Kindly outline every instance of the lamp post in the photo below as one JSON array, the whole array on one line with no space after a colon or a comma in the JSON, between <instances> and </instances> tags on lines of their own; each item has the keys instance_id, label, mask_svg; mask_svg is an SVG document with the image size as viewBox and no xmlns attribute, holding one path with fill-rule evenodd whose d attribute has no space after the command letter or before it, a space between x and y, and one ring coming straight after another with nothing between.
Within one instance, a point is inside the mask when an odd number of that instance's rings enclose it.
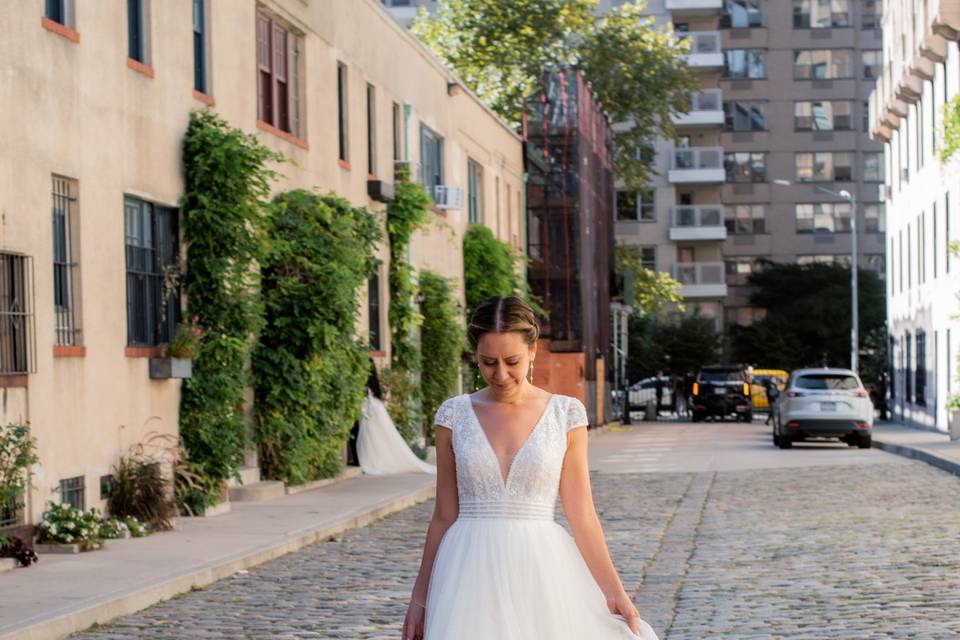
<instances>
[{"instance_id":1,"label":"lamp post","mask_svg":"<svg viewBox=\"0 0 960 640\"><path fill-rule=\"evenodd\" d=\"M836 192L818 185L813 185L815 189L824 193L847 200L851 206L851 321L850 344L850 369L857 374L859 362L858 356L859 336L858 328L859 324L858 301L858 246L857 223L857 211L856 196L849 191L843 190ZM783 186L789 186L793 183L788 180L776 179L772 183Z\"/></svg>"}]
</instances>

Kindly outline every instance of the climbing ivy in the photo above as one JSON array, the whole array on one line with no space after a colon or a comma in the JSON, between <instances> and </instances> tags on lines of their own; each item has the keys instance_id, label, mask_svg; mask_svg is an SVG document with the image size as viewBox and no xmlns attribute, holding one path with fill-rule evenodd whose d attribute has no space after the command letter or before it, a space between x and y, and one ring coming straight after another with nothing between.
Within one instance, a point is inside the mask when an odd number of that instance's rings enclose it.
<instances>
[{"instance_id":1,"label":"climbing ivy","mask_svg":"<svg viewBox=\"0 0 960 640\"><path fill-rule=\"evenodd\" d=\"M421 294L421 312L423 319L421 330L421 375L422 403L421 418L426 431L427 442L432 442L434 438L433 416L441 403L455 393L462 353L465 347L465 329L461 312L455 299L455 291L451 281L439 274L425 270L420 273L419 283Z\"/></svg>"},{"instance_id":2,"label":"climbing ivy","mask_svg":"<svg viewBox=\"0 0 960 640\"><path fill-rule=\"evenodd\" d=\"M363 401L369 369L366 343L356 337L355 320L359 312L357 291L375 271L374 245L382 236L375 217L365 209L353 207L343 198L297 190L276 197L269 225L269 245L262 264L262 293L266 318L252 362L256 404L256 430L261 467L266 477L296 484L337 474L341 467L340 453Z\"/></svg>"},{"instance_id":3,"label":"climbing ivy","mask_svg":"<svg viewBox=\"0 0 960 640\"><path fill-rule=\"evenodd\" d=\"M492 296L526 295L526 286L520 268L524 258L506 243L497 239L488 227L481 225L471 225L464 235L463 242L465 295L467 318L480 303Z\"/></svg>"},{"instance_id":4,"label":"climbing ivy","mask_svg":"<svg viewBox=\"0 0 960 640\"><path fill-rule=\"evenodd\" d=\"M221 481L235 474L241 463L244 446L244 390L249 381L245 368L254 337L260 326L261 313L257 295L256 261L260 260L266 202L275 173L268 164L281 161L283 157L260 144L255 137L232 127L210 111L192 112L183 145L185 190L181 203L184 236L187 248L184 284L188 317L196 317L206 336L193 360L193 376L183 383L180 412L180 432L190 461L206 477Z\"/></svg>"}]
</instances>

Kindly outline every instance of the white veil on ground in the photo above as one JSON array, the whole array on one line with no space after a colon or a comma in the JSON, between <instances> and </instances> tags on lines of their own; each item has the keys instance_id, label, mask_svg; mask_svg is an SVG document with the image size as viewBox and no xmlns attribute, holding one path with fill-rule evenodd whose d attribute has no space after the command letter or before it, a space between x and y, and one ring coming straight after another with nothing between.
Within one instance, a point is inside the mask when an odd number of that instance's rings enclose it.
<instances>
[{"instance_id":1,"label":"white veil on ground","mask_svg":"<svg viewBox=\"0 0 960 640\"><path fill-rule=\"evenodd\" d=\"M369 391L362 405L356 446L358 460L364 473L372 475L381 475L416 472L436 474L436 466L420 460L412 451L396 428L383 403Z\"/></svg>"}]
</instances>

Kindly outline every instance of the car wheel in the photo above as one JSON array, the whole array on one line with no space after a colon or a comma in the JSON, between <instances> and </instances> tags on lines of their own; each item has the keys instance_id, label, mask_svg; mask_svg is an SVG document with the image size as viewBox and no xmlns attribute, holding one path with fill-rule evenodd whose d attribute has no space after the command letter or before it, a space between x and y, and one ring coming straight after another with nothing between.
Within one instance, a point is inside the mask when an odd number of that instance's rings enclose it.
<instances>
[{"instance_id":1,"label":"car wheel","mask_svg":"<svg viewBox=\"0 0 960 640\"><path fill-rule=\"evenodd\" d=\"M793 442L791 436L780 435L778 443L779 448L784 449L788 449L792 448Z\"/></svg>"},{"instance_id":2,"label":"car wheel","mask_svg":"<svg viewBox=\"0 0 960 640\"><path fill-rule=\"evenodd\" d=\"M700 422L703 420L704 416L703 412L693 411L692 414L692 421L695 422Z\"/></svg>"},{"instance_id":3,"label":"car wheel","mask_svg":"<svg viewBox=\"0 0 960 640\"><path fill-rule=\"evenodd\" d=\"M779 447L780 445L780 438L776 431L774 430L772 435L773 443L774 445Z\"/></svg>"},{"instance_id":4,"label":"car wheel","mask_svg":"<svg viewBox=\"0 0 960 640\"><path fill-rule=\"evenodd\" d=\"M753 420L753 412L751 411L747 411L745 415L745 421L748 422L752 422Z\"/></svg>"},{"instance_id":5,"label":"car wheel","mask_svg":"<svg viewBox=\"0 0 960 640\"><path fill-rule=\"evenodd\" d=\"M859 442L858 438L852 435L841 438L848 446L853 447L858 446Z\"/></svg>"},{"instance_id":6,"label":"car wheel","mask_svg":"<svg viewBox=\"0 0 960 640\"><path fill-rule=\"evenodd\" d=\"M869 449L872 445L872 439L870 435L861 435L858 439L857 446L862 449Z\"/></svg>"}]
</instances>

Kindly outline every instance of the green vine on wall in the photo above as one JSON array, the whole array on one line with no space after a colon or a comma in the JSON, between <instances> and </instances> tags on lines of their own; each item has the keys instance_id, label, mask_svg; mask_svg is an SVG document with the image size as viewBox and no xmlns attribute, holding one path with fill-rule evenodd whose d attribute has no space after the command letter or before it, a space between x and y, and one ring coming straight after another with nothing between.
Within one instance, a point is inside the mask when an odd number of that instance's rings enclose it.
<instances>
[{"instance_id":1,"label":"green vine on wall","mask_svg":"<svg viewBox=\"0 0 960 640\"><path fill-rule=\"evenodd\" d=\"M429 220L429 207L432 201L420 184L410 181L402 170L398 173L394 200L387 205L386 227L389 243L390 262L388 275L390 298L388 317L391 330L391 366L383 378L388 394L388 409L398 429L408 443L413 442L419 434L419 387L417 377L421 366L415 339L415 330L420 321L415 308L416 288L411 267L407 259L407 252L413 233L426 226Z\"/></svg>"},{"instance_id":2,"label":"green vine on wall","mask_svg":"<svg viewBox=\"0 0 960 640\"><path fill-rule=\"evenodd\" d=\"M421 295L422 332L421 343L421 378L422 400L421 420L425 428L427 441L434 442L434 430L433 417L442 402L453 395L456 391L461 355L465 347L465 332L461 312L455 300L455 290L451 280L431 271L422 271L419 280Z\"/></svg>"},{"instance_id":3,"label":"green vine on wall","mask_svg":"<svg viewBox=\"0 0 960 640\"><path fill-rule=\"evenodd\" d=\"M468 318L480 303L492 296L506 296L515 295L528 298L526 285L520 268L525 257L508 244L496 238L488 227L479 224L470 226L464 235L463 242L465 295ZM542 312L535 304L535 310Z\"/></svg>"},{"instance_id":4,"label":"green vine on wall","mask_svg":"<svg viewBox=\"0 0 960 640\"><path fill-rule=\"evenodd\" d=\"M231 127L211 111L193 111L183 145L185 189L181 204L187 253L184 282L188 317L196 316L206 338L193 359L193 377L183 382L180 412L180 433L189 458L205 476L222 481L235 474L242 461L244 446L244 390L249 380L244 368L261 321L256 264L261 257L266 200L276 173L267 164L282 161L282 156L264 147L254 136Z\"/></svg>"},{"instance_id":5,"label":"green vine on wall","mask_svg":"<svg viewBox=\"0 0 960 640\"><path fill-rule=\"evenodd\" d=\"M366 209L352 207L348 201L333 195L319 195L302 189L279 195L274 202L269 230L269 246L262 265L262 292L266 320L252 362L256 403L256 430L261 467L266 477L294 484L336 475L341 469L340 454L364 398L369 367L366 343L356 337L355 320L359 311L357 291L375 271L374 246L382 235L375 217Z\"/></svg>"}]
</instances>

